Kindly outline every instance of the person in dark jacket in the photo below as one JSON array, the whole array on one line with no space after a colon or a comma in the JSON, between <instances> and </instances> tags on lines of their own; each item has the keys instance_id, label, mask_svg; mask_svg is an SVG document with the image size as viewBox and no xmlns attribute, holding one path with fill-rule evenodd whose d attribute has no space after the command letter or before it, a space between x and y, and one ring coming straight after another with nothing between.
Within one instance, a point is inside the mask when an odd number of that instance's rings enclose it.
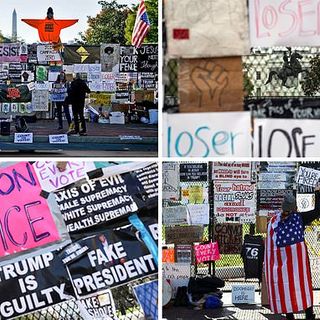
<instances>
[{"instance_id":1,"label":"person in dark jacket","mask_svg":"<svg viewBox=\"0 0 320 320\"><path fill-rule=\"evenodd\" d=\"M70 88L69 95L72 106L73 118L74 116L75 129L71 131L69 131L69 134L73 134L78 133L81 135L86 135L86 126L84 116L84 108L86 93L90 93L90 90L85 81L80 78L80 74L76 74L76 79L71 82L71 86ZM81 129L80 131L79 124L79 120L80 119L81 125Z\"/></svg>"}]
</instances>

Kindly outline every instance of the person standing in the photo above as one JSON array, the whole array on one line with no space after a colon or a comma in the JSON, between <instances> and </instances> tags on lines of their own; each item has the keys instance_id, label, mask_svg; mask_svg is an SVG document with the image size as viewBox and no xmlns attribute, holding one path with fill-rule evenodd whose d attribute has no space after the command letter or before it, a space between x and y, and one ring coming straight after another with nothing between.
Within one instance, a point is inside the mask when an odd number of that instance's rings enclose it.
<instances>
[{"instance_id":1,"label":"person standing","mask_svg":"<svg viewBox=\"0 0 320 320\"><path fill-rule=\"evenodd\" d=\"M53 86L53 95L55 91L55 90L60 92L61 97L60 101L55 101L56 109L57 107L58 125L59 123L58 130L59 130L63 129L62 110L63 109L69 127L71 123L71 116L70 116L68 100L67 93L67 86L65 74L64 72L61 72L58 76L56 81Z\"/></svg>"},{"instance_id":2,"label":"person standing","mask_svg":"<svg viewBox=\"0 0 320 320\"><path fill-rule=\"evenodd\" d=\"M298 213L297 211L296 200L293 195L285 195L282 205L282 210L272 217L268 225L266 242L265 259L265 270L269 301L272 312L279 314L286 313L286 319L290 320L294 320L294 313L305 311L307 320L314 320L315 316L313 312L313 294L311 278L311 272L307 247L305 242L304 233L306 226L312 223L316 219L320 218L320 194L318 186L315 195L315 209L311 211Z\"/></svg>"},{"instance_id":3,"label":"person standing","mask_svg":"<svg viewBox=\"0 0 320 320\"><path fill-rule=\"evenodd\" d=\"M90 93L91 92L85 81L80 78L80 73L76 74L76 79L71 82L69 94L70 100L72 105L72 109L74 120L75 128L67 133L74 134L78 133L81 135L87 135L86 130L86 125L84 115L84 109L86 93ZM81 129L80 131L79 124L79 120L81 123Z\"/></svg>"}]
</instances>

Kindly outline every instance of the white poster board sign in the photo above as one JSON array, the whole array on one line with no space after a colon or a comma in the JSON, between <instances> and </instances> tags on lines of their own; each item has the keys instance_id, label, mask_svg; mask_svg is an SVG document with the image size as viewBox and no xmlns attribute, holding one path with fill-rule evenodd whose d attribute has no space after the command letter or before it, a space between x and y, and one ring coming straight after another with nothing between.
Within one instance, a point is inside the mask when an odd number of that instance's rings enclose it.
<instances>
[{"instance_id":1,"label":"white poster board sign","mask_svg":"<svg viewBox=\"0 0 320 320\"><path fill-rule=\"evenodd\" d=\"M268 0L249 0L250 36L251 46L255 47L259 46L263 47L284 46L318 46L320 40L319 25L320 21L319 8L319 1L315 0L305 1L290 1Z\"/></svg>"},{"instance_id":2,"label":"white poster board sign","mask_svg":"<svg viewBox=\"0 0 320 320\"><path fill-rule=\"evenodd\" d=\"M180 194L179 189L179 163L173 162L165 162L162 166L163 170L162 171L162 193L163 199L169 200L170 199L176 200L179 199Z\"/></svg>"},{"instance_id":3,"label":"white poster board sign","mask_svg":"<svg viewBox=\"0 0 320 320\"><path fill-rule=\"evenodd\" d=\"M61 61L60 53L58 51L54 50L52 45L48 44L44 44L46 45L37 45L37 58L39 63L44 62L56 62Z\"/></svg>"},{"instance_id":4,"label":"white poster board sign","mask_svg":"<svg viewBox=\"0 0 320 320\"><path fill-rule=\"evenodd\" d=\"M68 135L66 134L61 134L59 135L49 135L49 143L52 144L68 144Z\"/></svg>"},{"instance_id":5,"label":"white poster board sign","mask_svg":"<svg viewBox=\"0 0 320 320\"><path fill-rule=\"evenodd\" d=\"M48 111L49 109L49 103L48 105L49 97L49 91L47 90L35 90L33 91L32 92L32 107L33 111Z\"/></svg>"},{"instance_id":6,"label":"white poster board sign","mask_svg":"<svg viewBox=\"0 0 320 320\"><path fill-rule=\"evenodd\" d=\"M191 269L190 264L180 263L163 263L163 277L169 281L171 286L173 290L173 296L175 296L178 287L183 286L188 286L189 279L191 275Z\"/></svg>"},{"instance_id":7,"label":"white poster board sign","mask_svg":"<svg viewBox=\"0 0 320 320\"><path fill-rule=\"evenodd\" d=\"M251 157L251 121L250 112L213 112L211 113L196 113L174 114L164 114L163 119L164 128L163 149L163 155L166 157Z\"/></svg>"},{"instance_id":8,"label":"white poster board sign","mask_svg":"<svg viewBox=\"0 0 320 320\"><path fill-rule=\"evenodd\" d=\"M296 179L297 184L305 185L307 186L316 187L319 181L320 177L320 171L313 169L301 166L300 166L297 174Z\"/></svg>"},{"instance_id":9,"label":"white poster board sign","mask_svg":"<svg viewBox=\"0 0 320 320\"><path fill-rule=\"evenodd\" d=\"M251 181L251 162L227 161L229 162L218 161L220 162L214 162L213 167L213 180L234 181Z\"/></svg>"},{"instance_id":10,"label":"white poster board sign","mask_svg":"<svg viewBox=\"0 0 320 320\"><path fill-rule=\"evenodd\" d=\"M313 210L315 207L315 194L297 194L296 196L297 208L298 212L305 212Z\"/></svg>"},{"instance_id":11,"label":"white poster board sign","mask_svg":"<svg viewBox=\"0 0 320 320\"><path fill-rule=\"evenodd\" d=\"M284 119L254 119L254 157L285 157L289 158L291 157L295 158L300 157L320 157L320 139L319 120L306 120Z\"/></svg>"},{"instance_id":12,"label":"white poster board sign","mask_svg":"<svg viewBox=\"0 0 320 320\"><path fill-rule=\"evenodd\" d=\"M254 304L255 302L255 286L253 285L233 285L232 288L232 303L235 304Z\"/></svg>"},{"instance_id":13,"label":"white poster board sign","mask_svg":"<svg viewBox=\"0 0 320 320\"><path fill-rule=\"evenodd\" d=\"M191 225L208 225L209 223L209 204L189 204L187 205L188 213L188 224Z\"/></svg>"},{"instance_id":14,"label":"white poster board sign","mask_svg":"<svg viewBox=\"0 0 320 320\"><path fill-rule=\"evenodd\" d=\"M172 207L163 207L162 210L163 224L166 225L175 225L186 224L188 223L187 218L187 210L186 206L174 206Z\"/></svg>"},{"instance_id":15,"label":"white poster board sign","mask_svg":"<svg viewBox=\"0 0 320 320\"><path fill-rule=\"evenodd\" d=\"M33 133L15 133L14 136L14 143L27 144L32 144L33 142Z\"/></svg>"},{"instance_id":16,"label":"white poster board sign","mask_svg":"<svg viewBox=\"0 0 320 320\"><path fill-rule=\"evenodd\" d=\"M201 57L240 56L249 54L249 40L247 4L246 0L203 0L199 1L187 0L169 0L164 3L168 42L168 53L170 57L196 58Z\"/></svg>"}]
</instances>

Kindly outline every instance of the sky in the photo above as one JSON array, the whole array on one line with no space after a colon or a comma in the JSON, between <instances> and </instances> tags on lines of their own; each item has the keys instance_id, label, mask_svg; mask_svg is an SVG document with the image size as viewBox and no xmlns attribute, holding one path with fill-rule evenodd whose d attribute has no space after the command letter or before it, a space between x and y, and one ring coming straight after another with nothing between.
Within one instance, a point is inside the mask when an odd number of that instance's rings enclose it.
<instances>
[{"instance_id":1,"label":"sky","mask_svg":"<svg viewBox=\"0 0 320 320\"><path fill-rule=\"evenodd\" d=\"M87 16L94 16L100 11L101 7L98 3L98 0L33 0L0 0L0 10L1 14L0 19L0 29L3 35L11 37L12 31L12 13L14 9L16 9L17 15L17 21L18 37L22 38L28 43L32 43L39 40L38 33L36 29L29 26L21 21L22 18L37 19L45 19L48 7L52 6L55 19L79 19L78 23L68 28L62 30L60 35L62 42L66 42L71 41L75 38L79 38L79 32L84 32L87 28ZM137 0L118 0L119 4L135 5L140 2Z\"/></svg>"}]
</instances>

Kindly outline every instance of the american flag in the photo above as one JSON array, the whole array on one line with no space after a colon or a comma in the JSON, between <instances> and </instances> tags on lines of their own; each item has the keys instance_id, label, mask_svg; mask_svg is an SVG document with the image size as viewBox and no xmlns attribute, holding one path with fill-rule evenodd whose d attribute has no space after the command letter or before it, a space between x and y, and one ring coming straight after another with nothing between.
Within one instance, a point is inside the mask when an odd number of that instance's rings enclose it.
<instances>
[{"instance_id":1,"label":"american flag","mask_svg":"<svg viewBox=\"0 0 320 320\"><path fill-rule=\"evenodd\" d=\"M132 45L138 48L140 47L144 40L150 28L150 24L146 10L144 0L141 0L140 4L139 5L134 28L132 36Z\"/></svg>"},{"instance_id":2,"label":"american flag","mask_svg":"<svg viewBox=\"0 0 320 320\"><path fill-rule=\"evenodd\" d=\"M265 261L265 269L269 300L271 310L275 313L285 313L298 312L304 310L313 305L313 301L311 275L308 254L306 245L304 241L304 228L301 215L294 213L289 216L283 221L281 221L281 215L279 212L276 216L272 217L268 226L268 235L266 240Z\"/></svg>"}]
</instances>

